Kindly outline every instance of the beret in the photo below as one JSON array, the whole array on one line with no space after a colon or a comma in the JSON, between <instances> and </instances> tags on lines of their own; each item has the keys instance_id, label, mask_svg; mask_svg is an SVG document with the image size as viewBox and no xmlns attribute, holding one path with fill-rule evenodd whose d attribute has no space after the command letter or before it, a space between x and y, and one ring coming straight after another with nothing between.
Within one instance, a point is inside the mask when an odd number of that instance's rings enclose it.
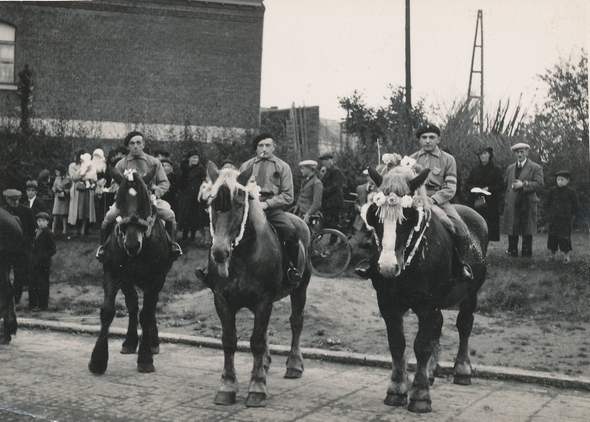
<instances>
[{"instance_id":1,"label":"beret","mask_svg":"<svg viewBox=\"0 0 590 422\"><path fill-rule=\"evenodd\" d=\"M252 140L252 145L253 149L256 149L258 145L259 142L261 141L269 138L276 142L275 138L274 137L271 133L267 132L263 132L258 135Z\"/></svg>"},{"instance_id":2,"label":"beret","mask_svg":"<svg viewBox=\"0 0 590 422\"><path fill-rule=\"evenodd\" d=\"M333 159L334 157L335 156L331 153L324 153L318 158L321 160L329 159Z\"/></svg>"},{"instance_id":3,"label":"beret","mask_svg":"<svg viewBox=\"0 0 590 422\"><path fill-rule=\"evenodd\" d=\"M528 144L524 143L520 142L522 143L518 143L512 146L511 149L513 151L515 151L519 149L530 149L530 147Z\"/></svg>"},{"instance_id":4,"label":"beret","mask_svg":"<svg viewBox=\"0 0 590 422\"><path fill-rule=\"evenodd\" d=\"M51 219L50 215L48 213L44 212L41 212L36 215L36 219L44 219L48 221L52 220Z\"/></svg>"},{"instance_id":5,"label":"beret","mask_svg":"<svg viewBox=\"0 0 590 422\"><path fill-rule=\"evenodd\" d=\"M127 148L129 145L129 143L132 138L136 136L141 136L143 139L144 135L140 132L136 131L133 131L128 133L124 140L124 144Z\"/></svg>"},{"instance_id":6,"label":"beret","mask_svg":"<svg viewBox=\"0 0 590 422\"><path fill-rule=\"evenodd\" d=\"M32 188L36 189L38 188L38 184L37 181L33 180L30 180L26 182L26 188Z\"/></svg>"},{"instance_id":7,"label":"beret","mask_svg":"<svg viewBox=\"0 0 590 422\"><path fill-rule=\"evenodd\" d=\"M7 198L19 198L23 195L22 194L19 190L13 189L7 189L3 191L3 195Z\"/></svg>"},{"instance_id":8,"label":"beret","mask_svg":"<svg viewBox=\"0 0 590 422\"><path fill-rule=\"evenodd\" d=\"M299 163L299 166L309 167L314 168L316 168L318 164L316 161L312 160L304 160Z\"/></svg>"},{"instance_id":9,"label":"beret","mask_svg":"<svg viewBox=\"0 0 590 422\"><path fill-rule=\"evenodd\" d=\"M419 127L416 133L416 137L419 139L423 134L428 133L436 133L439 137L441 133L439 128L436 125L430 124L429 124Z\"/></svg>"},{"instance_id":10,"label":"beret","mask_svg":"<svg viewBox=\"0 0 590 422\"><path fill-rule=\"evenodd\" d=\"M555 177L561 176L566 178L569 179L571 178L571 175L569 171L565 170L561 170L555 173Z\"/></svg>"}]
</instances>

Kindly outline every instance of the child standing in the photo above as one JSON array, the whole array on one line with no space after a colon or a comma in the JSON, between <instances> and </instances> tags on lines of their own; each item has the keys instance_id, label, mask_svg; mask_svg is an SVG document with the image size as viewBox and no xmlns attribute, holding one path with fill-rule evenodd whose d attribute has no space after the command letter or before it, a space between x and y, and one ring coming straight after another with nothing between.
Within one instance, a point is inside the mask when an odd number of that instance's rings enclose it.
<instances>
[{"instance_id":1,"label":"child standing","mask_svg":"<svg viewBox=\"0 0 590 422\"><path fill-rule=\"evenodd\" d=\"M56 246L54 240L53 233L48 227L51 218L48 213L42 212L36 215L38 227L33 244L31 256L32 264L32 273L31 282L29 288L29 309L35 311L42 310L46 310L48 306L49 292L50 288L49 281L51 262L51 258L56 252Z\"/></svg>"},{"instance_id":2,"label":"child standing","mask_svg":"<svg viewBox=\"0 0 590 422\"><path fill-rule=\"evenodd\" d=\"M549 220L549 233L547 243L547 248L551 251L552 255L551 259L555 259L558 248L564 253L564 258L563 262L566 264L570 262L570 253L572 249L571 240L571 233L572 219L577 211L578 205L577 196L575 190L567 186L570 180L570 172L562 169L555 174L557 186L550 188L547 199L547 205Z\"/></svg>"}]
</instances>

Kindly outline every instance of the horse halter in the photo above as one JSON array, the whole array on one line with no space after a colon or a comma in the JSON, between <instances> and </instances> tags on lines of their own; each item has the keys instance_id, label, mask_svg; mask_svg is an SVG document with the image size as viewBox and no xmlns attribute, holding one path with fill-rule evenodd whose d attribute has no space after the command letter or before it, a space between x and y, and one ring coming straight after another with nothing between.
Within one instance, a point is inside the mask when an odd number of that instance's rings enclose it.
<instances>
[{"instance_id":1,"label":"horse halter","mask_svg":"<svg viewBox=\"0 0 590 422\"><path fill-rule=\"evenodd\" d=\"M403 208L414 208L418 213L418 220L409 235L403 250L402 256L406 257L401 265L402 270L409 266L424 238L424 234L429 224L431 213L425 213L423 200L418 194L411 198L408 194L400 197L393 192L386 196L383 192L377 192L372 198L371 202L367 202L361 209L361 216L366 225L371 231L379 252L382 248L376 229L367 222L367 214L369 207L373 204L377 205L379 220L382 224L385 220L395 222L396 225L406 219L403 214ZM406 256L406 252L415 238L414 246Z\"/></svg>"}]
</instances>

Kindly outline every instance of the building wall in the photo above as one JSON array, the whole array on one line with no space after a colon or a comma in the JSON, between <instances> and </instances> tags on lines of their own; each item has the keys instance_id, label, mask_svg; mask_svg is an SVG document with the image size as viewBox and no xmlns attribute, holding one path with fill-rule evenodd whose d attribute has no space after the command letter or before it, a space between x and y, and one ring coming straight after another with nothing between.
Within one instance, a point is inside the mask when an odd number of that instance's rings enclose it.
<instances>
[{"instance_id":1,"label":"building wall","mask_svg":"<svg viewBox=\"0 0 590 422\"><path fill-rule=\"evenodd\" d=\"M0 20L16 27L15 75L27 63L34 74L33 112L35 118L120 123L236 128L251 129L259 126L259 115L263 21L264 11L262 0L214 1L100 1L45 3L0 2ZM1 116L11 116L18 108L18 97L15 90L2 89Z\"/></svg>"}]
</instances>

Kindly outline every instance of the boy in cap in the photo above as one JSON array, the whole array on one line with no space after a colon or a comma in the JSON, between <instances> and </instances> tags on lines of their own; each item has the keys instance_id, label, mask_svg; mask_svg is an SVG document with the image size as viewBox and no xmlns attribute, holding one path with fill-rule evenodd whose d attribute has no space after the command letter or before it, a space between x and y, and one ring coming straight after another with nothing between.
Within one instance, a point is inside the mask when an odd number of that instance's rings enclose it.
<instances>
[{"instance_id":1,"label":"boy in cap","mask_svg":"<svg viewBox=\"0 0 590 422\"><path fill-rule=\"evenodd\" d=\"M539 199L536 193L542 189L544 185L543 170L541 166L528 158L530 146L525 143L517 143L511 147L517 161L509 165L504 176L504 181L506 188L506 192L504 200L504 211L501 232L508 235L508 248L507 253L514 257L518 257L518 250L519 236L522 236L522 257L532 258L532 249L533 235L537 230L537 208Z\"/></svg>"},{"instance_id":2,"label":"boy in cap","mask_svg":"<svg viewBox=\"0 0 590 422\"><path fill-rule=\"evenodd\" d=\"M22 194L19 190L13 189L8 189L2 192L6 199L7 205L5 208L8 212L19 219L23 234L22 240L15 255L17 258L13 264L14 278L13 287L15 304L19 303L22 296L23 288L30 285L31 271L31 264L30 260L32 243L35 235L35 217L30 208L23 204L19 203Z\"/></svg>"},{"instance_id":3,"label":"boy in cap","mask_svg":"<svg viewBox=\"0 0 590 422\"><path fill-rule=\"evenodd\" d=\"M143 134L137 131L132 131L125 136L124 144L129 150L129 154L121 159L115 164L115 168L122 174L128 169L136 170L142 176L146 174L154 166L157 168L153 179L148 183L148 187L156 196L156 206L159 217L164 221L169 237L169 241L170 257L175 260L182 255L182 250L176 241L176 219L174 211L171 208L169 203L161 199L162 195L169 189L170 184L160 160L144 152L145 144ZM98 249L95 256L101 263L104 258L104 246L115 224L116 217L120 215L115 202L105 215L101 228L101 244Z\"/></svg>"},{"instance_id":4,"label":"boy in cap","mask_svg":"<svg viewBox=\"0 0 590 422\"><path fill-rule=\"evenodd\" d=\"M570 262L570 252L572 251L571 234L572 219L578 210L578 202L575 190L568 186L570 179L570 172L565 170L561 170L555 173L557 186L550 188L547 197L547 207L549 219L549 232L547 242L547 247L551 252L553 261L556 257L557 249L561 250L564 255L563 262L566 264Z\"/></svg>"},{"instance_id":5,"label":"boy in cap","mask_svg":"<svg viewBox=\"0 0 590 422\"><path fill-rule=\"evenodd\" d=\"M304 160L299 163L299 167L304 180L303 180L297 202L293 210L293 212L304 220L308 225L310 222L310 217L318 214L322 204L322 200L323 184L317 177L315 172L318 164L315 160Z\"/></svg>"},{"instance_id":6,"label":"boy in cap","mask_svg":"<svg viewBox=\"0 0 590 422\"><path fill-rule=\"evenodd\" d=\"M51 218L48 213L44 212L37 213L37 225L38 227L33 244L31 256L32 268L32 273L31 282L29 288L29 309L35 311L47 309L49 296L50 284L49 280L50 276L51 258L56 252L56 247L52 231L48 228Z\"/></svg>"}]
</instances>

